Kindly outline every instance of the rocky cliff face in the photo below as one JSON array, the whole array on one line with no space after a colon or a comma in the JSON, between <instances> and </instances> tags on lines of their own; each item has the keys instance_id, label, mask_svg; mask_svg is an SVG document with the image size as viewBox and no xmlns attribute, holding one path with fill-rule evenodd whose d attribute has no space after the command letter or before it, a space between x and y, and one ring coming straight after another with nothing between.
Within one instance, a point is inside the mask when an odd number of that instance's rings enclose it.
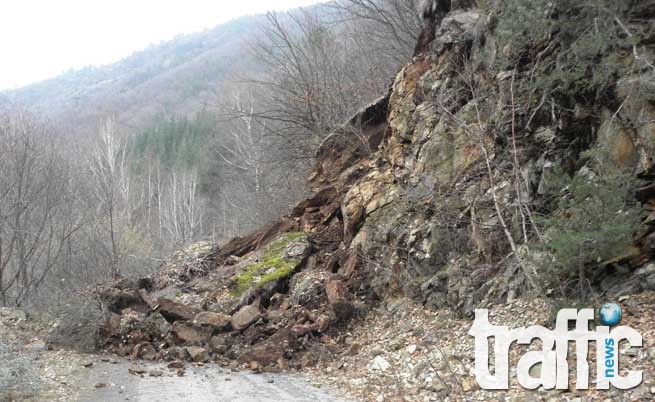
<instances>
[{"instance_id":1,"label":"rocky cliff face","mask_svg":"<svg viewBox=\"0 0 655 402\"><path fill-rule=\"evenodd\" d=\"M572 177L592 171L584 152L598 148L608 149L613 163L631 171L639 179L637 197L644 205L653 205L652 171L655 154L655 100L652 90L636 98L633 89L653 86L653 72L645 68L617 78L609 101L574 101L566 111L537 97L526 102L519 94L533 82L535 60L527 60L521 68L508 68L497 62L500 49L494 33L496 18L492 12L453 4L452 11L429 22L436 28L435 40L398 73L388 95L362 110L321 144L309 181L314 195L298 204L290 214L252 234L220 246L201 244L179 253L154 276L136 281L123 280L96 290L109 317L100 334L100 346L133 357L228 361L272 369L308 363L343 347L345 329L379 300L395 296L408 297L431 308L449 308L465 316L474 308L515 298L526 292L548 292L550 284L538 270L534 256L539 254L528 247L533 237L548 236L537 231L538 215L564 213L548 206L549 172L557 168ZM617 293L655 288L655 272L641 266L652 259L654 247L650 216L634 230L635 244L610 261L600 261L589 282L596 288ZM652 57L652 46L645 48Z\"/></svg>"}]
</instances>

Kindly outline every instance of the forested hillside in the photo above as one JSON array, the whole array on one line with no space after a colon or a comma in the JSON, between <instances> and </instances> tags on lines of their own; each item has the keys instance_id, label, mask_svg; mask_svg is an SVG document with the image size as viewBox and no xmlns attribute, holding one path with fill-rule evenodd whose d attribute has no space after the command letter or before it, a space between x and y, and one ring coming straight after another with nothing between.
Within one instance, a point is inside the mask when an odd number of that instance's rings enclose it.
<instances>
[{"instance_id":1,"label":"forested hillside","mask_svg":"<svg viewBox=\"0 0 655 402\"><path fill-rule=\"evenodd\" d=\"M152 271L176 249L200 240L220 243L253 230L285 212L306 193L306 176L319 145L357 109L387 92L393 73L410 55L421 24L414 4L396 1L373 3L347 0L279 13L245 17L197 34L185 35L136 53L115 64L72 71L52 79L0 95L2 111L0 151L3 175L0 241L0 296L3 304L18 305L65 295L73 288L118 275L134 275ZM36 297L41 291L51 295L45 299ZM364 137L353 132L356 142Z\"/></svg>"}]
</instances>

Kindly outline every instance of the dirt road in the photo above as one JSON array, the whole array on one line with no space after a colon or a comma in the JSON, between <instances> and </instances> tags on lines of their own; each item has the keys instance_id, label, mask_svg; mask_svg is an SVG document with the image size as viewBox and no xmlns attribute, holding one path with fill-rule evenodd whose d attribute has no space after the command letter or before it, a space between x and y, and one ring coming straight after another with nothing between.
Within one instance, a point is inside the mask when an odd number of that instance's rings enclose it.
<instances>
[{"instance_id":1,"label":"dirt road","mask_svg":"<svg viewBox=\"0 0 655 402\"><path fill-rule=\"evenodd\" d=\"M347 400L331 395L335 392L328 392L302 378L285 375L232 372L213 365L198 368L189 366L181 377L163 365L154 365L146 367L148 371L140 376L128 373L130 365L126 361L115 364L100 361L89 370L86 384L90 384L81 391L76 402L94 402L98 401L109 402L129 401L138 402L230 402L299 401L343 402ZM151 372L158 376L153 377Z\"/></svg>"},{"instance_id":2,"label":"dirt road","mask_svg":"<svg viewBox=\"0 0 655 402\"><path fill-rule=\"evenodd\" d=\"M232 402L289 401L347 402L345 398L338 397L338 391L325 389L316 381L305 378L298 374L256 374L248 372L235 372L213 364L197 367L187 363L179 376L178 369L170 369L164 364L143 363L138 366L139 374L130 373L130 369L135 367L132 362L111 356L90 355L62 349L51 350L44 340L44 332L21 311L0 308L0 398L0 402L184 402Z\"/></svg>"}]
</instances>

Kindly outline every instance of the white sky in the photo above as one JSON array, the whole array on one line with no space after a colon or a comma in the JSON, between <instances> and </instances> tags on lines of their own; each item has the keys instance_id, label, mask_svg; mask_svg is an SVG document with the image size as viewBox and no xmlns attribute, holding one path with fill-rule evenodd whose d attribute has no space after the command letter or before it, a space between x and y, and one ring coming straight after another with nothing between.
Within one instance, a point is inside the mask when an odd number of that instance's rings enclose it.
<instances>
[{"instance_id":1,"label":"white sky","mask_svg":"<svg viewBox=\"0 0 655 402\"><path fill-rule=\"evenodd\" d=\"M0 90L14 88L55 76L72 68L76 69L90 65L100 65L114 62L154 43L173 38L177 34L201 31L240 16L265 12L269 10L281 10L313 4L320 0L88 0L3 0L0 6Z\"/></svg>"}]
</instances>

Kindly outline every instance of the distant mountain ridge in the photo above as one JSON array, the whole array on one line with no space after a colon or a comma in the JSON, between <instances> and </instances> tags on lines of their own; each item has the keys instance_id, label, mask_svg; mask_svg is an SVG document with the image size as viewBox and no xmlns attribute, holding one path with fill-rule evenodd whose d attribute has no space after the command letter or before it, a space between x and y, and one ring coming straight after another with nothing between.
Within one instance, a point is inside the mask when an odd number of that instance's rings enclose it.
<instances>
[{"instance_id":1,"label":"distant mountain ridge","mask_svg":"<svg viewBox=\"0 0 655 402\"><path fill-rule=\"evenodd\" d=\"M222 83L239 75L256 72L256 66L251 57L247 44L265 17L261 15L243 17L202 32L179 36L172 40L148 47L116 63L98 67L89 67L65 73L57 77L14 90L0 92L0 100L27 108L59 124L71 135L84 136L94 132L99 122L107 115L115 115L121 126L138 131L144 129L156 115L189 115L202 108L205 102L212 98L213 92L219 90Z\"/></svg>"}]
</instances>

